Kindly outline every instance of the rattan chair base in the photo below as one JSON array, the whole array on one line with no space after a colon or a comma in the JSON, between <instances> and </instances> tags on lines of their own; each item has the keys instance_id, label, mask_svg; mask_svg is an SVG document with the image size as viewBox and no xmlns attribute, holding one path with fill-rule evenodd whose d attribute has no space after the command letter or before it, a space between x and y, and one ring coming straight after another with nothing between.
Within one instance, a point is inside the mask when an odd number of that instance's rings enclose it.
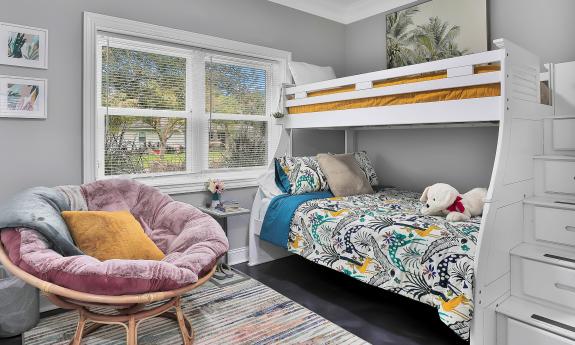
<instances>
[{"instance_id":1,"label":"rattan chair base","mask_svg":"<svg viewBox=\"0 0 575 345\"><path fill-rule=\"evenodd\" d=\"M106 306L115 310L116 314L106 314L92 310L85 303L77 304L73 301L69 300L65 300L56 295L50 294L46 294L47 298L55 305L64 309L74 310L78 310L79 318L74 336L69 343L72 345L80 345L83 338L96 331L106 325L122 325L127 331L127 345L137 345L138 325L144 320L155 317L163 317L176 321L180 330L184 345L192 345L194 341L194 332L190 321L184 314L181 307L181 297L178 296L166 301L160 305L152 308L146 309L147 304L139 304L128 306ZM101 304L93 307L102 308ZM86 327L88 322L93 323ZM175 312L169 311L174 308Z\"/></svg>"}]
</instances>

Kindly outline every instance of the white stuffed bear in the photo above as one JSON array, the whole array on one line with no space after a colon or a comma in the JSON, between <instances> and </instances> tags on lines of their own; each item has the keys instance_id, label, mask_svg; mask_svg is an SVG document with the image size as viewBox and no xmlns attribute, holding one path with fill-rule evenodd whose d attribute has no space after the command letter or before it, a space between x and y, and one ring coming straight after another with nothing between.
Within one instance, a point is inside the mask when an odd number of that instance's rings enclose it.
<instances>
[{"instance_id":1,"label":"white stuffed bear","mask_svg":"<svg viewBox=\"0 0 575 345\"><path fill-rule=\"evenodd\" d=\"M454 222L463 221L467 221L473 216L480 216L482 212L487 192L485 188L475 188L462 195L453 187L444 183L439 183L426 187L419 201L426 203L421 210L422 214L427 215L446 215L446 220Z\"/></svg>"}]
</instances>

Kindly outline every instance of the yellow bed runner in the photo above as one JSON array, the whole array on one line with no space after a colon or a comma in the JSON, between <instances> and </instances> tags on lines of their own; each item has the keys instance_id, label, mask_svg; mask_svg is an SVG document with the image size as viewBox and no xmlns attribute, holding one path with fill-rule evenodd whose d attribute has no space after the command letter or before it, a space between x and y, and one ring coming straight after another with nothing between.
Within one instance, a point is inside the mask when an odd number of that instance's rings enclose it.
<instances>
[{"instance_id":1,"label":"yellow bed runner","mask_svg":"<svg viewBox=\"0 0 575 345\"><path fill-rule=\"evenodd\" d=\"M501 92L499 83L489 84L456 88L451 89L417 92L396 95L392 95L346 100L290 107L288 109L288 114L296 114L327 111L341 110L407 104L431 102L500 96ZM372 87L377 88L447 78L447 71L442 71L428 74L398 78L375 82ZM339 93L349 92L355 90L355 85L350 85L333 89L312 92L308 93L308 97L313 97ZM501 68L497 65L488 65L486 66L475 66L475 74L499 71Z\"/></svg>"}]
</instances>

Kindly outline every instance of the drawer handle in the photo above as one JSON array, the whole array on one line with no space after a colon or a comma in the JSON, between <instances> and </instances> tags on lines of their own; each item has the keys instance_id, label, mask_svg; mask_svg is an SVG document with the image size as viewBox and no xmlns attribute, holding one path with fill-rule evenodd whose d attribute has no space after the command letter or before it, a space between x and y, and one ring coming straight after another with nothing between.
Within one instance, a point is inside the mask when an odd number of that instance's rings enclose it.
<instances>
[{"instance_id":1,"label":"drawer handle","mask_svg":"<svg viewBox=\"0 0 575 345\"><path fill-rule=\"evenodd\" d=\"M565 229L566 231L575 232L575 227L573 226L565 226Z\"/></svg>"},{"instance_id":2,"label":"drawer handle","mask_svg":"<svg viewBox=\"0 0 575 345\"><path fill-rule=\"evenodd\" d=\"M531 318L538 321L543 322L556 327L562 328L569 331L574 332L575 332L575 327L567 324L563 323L557 321L537 314L533 314L532 313Z\"/></svg>"},{"instance_id":3,"label":"drawer handle","mask_svg":"<svg viewBox=\"0 0 575 345\"><path fill-rule=\"evenodd\" d=\"M575 259L569 258L564 257L551 254L545 254L542 256L554 259L568 262L575 263Z\"/></svg>"},{"instance_id":4,"label":"drawer handle","mask_svg":"<svg viewBox=\"0 0 575 345\"><path fill-rule=\"evenodd\" d=\"M561 290L563 290L575 293L575 287L572 286L559 283L554 283L555 287Z\"/></svg>"}]
</instances>

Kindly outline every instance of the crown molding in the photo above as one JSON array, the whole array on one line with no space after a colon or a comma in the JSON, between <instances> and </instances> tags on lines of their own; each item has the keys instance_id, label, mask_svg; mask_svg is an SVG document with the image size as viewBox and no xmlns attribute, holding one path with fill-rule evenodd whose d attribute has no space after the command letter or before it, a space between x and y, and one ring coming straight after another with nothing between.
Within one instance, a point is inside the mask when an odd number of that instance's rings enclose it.
<instances>
[{"instance_id":1,"label":"crown molding","mask_svg":"<svg viewBox=\"0 0 575 345\"><path fill-rule=\"evenodd\" d=\"M415 4L421 1L416 0L358 0L345 5L329 0L269 0L269 1L334 21L344 24L349 24L372 16L377 14L386 12L406 6L410 4Z\"/></svg>"}]
</instances>

